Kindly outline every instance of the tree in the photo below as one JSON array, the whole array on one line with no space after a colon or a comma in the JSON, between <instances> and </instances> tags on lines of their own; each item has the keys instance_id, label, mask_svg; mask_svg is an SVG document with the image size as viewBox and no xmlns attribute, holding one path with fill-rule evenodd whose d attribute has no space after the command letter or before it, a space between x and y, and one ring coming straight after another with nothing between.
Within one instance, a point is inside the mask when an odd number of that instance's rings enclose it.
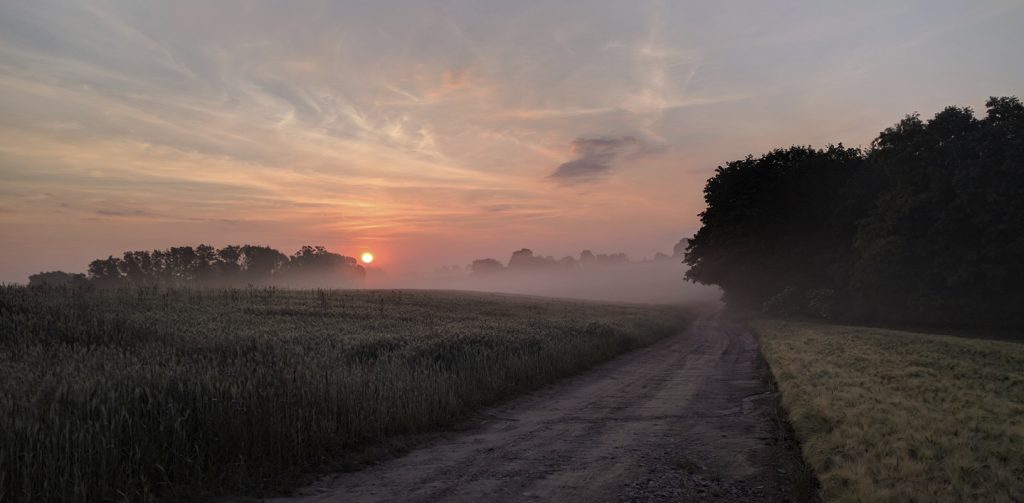
<instances>
[{"instance_id":1,"label":"tree","mask_svg":"<svg viewBox=\"0 0 1024 503\"><path fill-rule=\"evenodd\" d=\"M491 275L502 272L505 269L502 263L492 258L487 258L485 259L478 259L473 261L470 266L471 274L481 276Z\"/></svg>"},{"instance_id":2,"label":"tree","mask_svg":"<svg viewBox=\"0 0 1024 503\"><path fill-rule=\"evenodd\" d=\"M560 263L552 257L548 256L544 257L540 256L534 256L532 250L525 248L513 252L508 265L508 269L526 269L549 268L557 267Z\"/></svg>"},{"instance_id":3,"label":"tree","mask_svg":"<svg viewBox=\"0 0 1024 503\"><path fill-rule=\"evenodd\" d=\"M206 285L210 284L214 281L219 270L217 250L210 245L200 244L195 251L195 259L193 267L193 278L197 283Z\"/></svg>"},{"instance_id":4,"label":"tree","mask_svg":"<svg viewBox=\"0 0 1024 503\"><path fill-rule=\"evenodd\" d=\"M357 282L365 278L365 269L357 263L356 259L330 252L324 246L313 246L305 245L289 258L287 269L287 279L293 283L297 282L306 286L340 286Z\"/></svg>"},{"instance_id":5,"label":"tree","mask_svg":"<svg viewBox=\"0 0 1024 503\"><path fill-rule=\"evenodd\" d=\"M244 283L256 285L271 283L272 279L284 269L289 263L289 258L281 252L267 246L244 245L239 248L240 278Z\"/></svg>"},{"instance_id":6,"label":"tree","mask_svg":"<svg viewBox=\"0 0 1024 503\"><path fill-rule=\"evenodd\" d=\"M875 212L867 218L857 234L856 249L857 254L851 288L860 308L870 317L920 322L1023 325L1024 317L1017 306L1024 305L1021 286L1024 274L1024 184L1024 108L1018 98L989 98L986 118L978 120L970 108L948 107L924 123L915 114L882 132L873 144L869 159L881 167L888 180Z\"/></svg>"},{"instance_id":7,"label":"tree","mask_svg":"<svg viewBox=\"0 0 1024 503\"><path fill-rule=\"evenodd\" d=\"M230 245L217 250L216 255L216 275L218 283L224 285L232 285L238 282L241 271L241 259L242 255L240 247L236 245Z\"/></svg>"},{"instance_id":8,"label":"tree","mask_svg":"<svg viewBox=\"0 0 1024 503\"><path fill-rule=\"evenodd\" d=\"M171 247L166 255L168 268L172 284L181 285L192 283L195 278L195 271L197 263L197 258L195 250L190 246L182 247Z\"/></svg>"},{"instance_id":9,"label":"tree","mask_svg":"<svg viewBox=\"0 0 1024 503\"><path fill-rule=\"evenodd\" d=\"M531 268L534 264L534 258L532 250L525 248L524 248L514 252L513 253L509 261L508 266L510 269L521 268Z\"/></svg>"},{"instance_id":10,"label":"tree","mask_svg":"<svg viewBox=\"0 0 1024 503\"><path fill-rule=\"evenodd\" d=\"M95 285L103 287L113 287L123 284L123 277L120 271L121 267L121 260L110 255L107 259L98 259L91 262L88 267L88 277Z\"/></svg>"},{"instance_id":11,"label":"tree","mask_svg":"<svg viewBox=\"0 0 1024 503\"><path fill-rule=\"evenodd\" d=\"M786 290L799 297L812 290L832 288L847 281L851 250L857 222L867 214L875 197L870 188L870 171L865 165L861 151L834 145L822 150L800 146L776 150L757 158L752 156L720 166L705 186L704 193L707 209L700 214L702 226L688 244L684 260L690 267L685 276L692 281L722 286L726 303L745 309L759 309L776 294Z\"/></svg>"},{"instance_id":12,"label":"tree","mask_svg":"<svg viewBox=\"0 0 1024 503\"><path fill-rule=\"evenodd\" d=\"M702 226L685 249L689 280L721 286L729 306L784 313L921 323L1024 326L1024 260L1024 105L1015 97L989 98L986 117L978 119L969 107L948 107L926 122L917 114L910 115L880 133L866 153L833 145L823 150L795 147L737 161L718 168L705 187L706 210L700 214Z\"/></svg>"},{"instance_id":13,"label":"tree","mask_svg":"<svg viewBox=\"0 0 1024 503\"><path fill-rule=\"evenodd\" d=\"M119 269L127 282L136 285L143 285L154 284L158 281L155 275L154 266L151 254L146 251L128 251L123 253L123 258L119 265Z\"/></svg>"},{"instance_id":14,"label":"tree","mask_svg":"<svg viewBox=\"0 0 1024 503\"><path fill-rule=\"evenodd\" d=\"M77 287L87 285L87 280L85 275L80 273L69 273L62 271L52 271L50 272L42 272L35 274L29 276L29 287Z\"/></svg>"}]
</instances>

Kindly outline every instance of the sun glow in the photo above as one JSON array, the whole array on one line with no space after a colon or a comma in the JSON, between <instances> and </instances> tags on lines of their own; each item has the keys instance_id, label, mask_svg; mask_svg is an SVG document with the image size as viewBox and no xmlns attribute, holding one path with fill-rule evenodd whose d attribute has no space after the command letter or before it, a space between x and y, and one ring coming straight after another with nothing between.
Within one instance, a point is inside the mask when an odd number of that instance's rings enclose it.
<instances>
[{"instance_id":1,"label":"sun glow","mask_svg":"<svg viewBox=\"0 0 1024 503\"><path fill-rule=\"evenodd\" d=\"M361 256L362 263L363 262L367 264L372 263L374 259L374 255L372 253L368 252L364 252Z\"/></svg>"}]
</instances>

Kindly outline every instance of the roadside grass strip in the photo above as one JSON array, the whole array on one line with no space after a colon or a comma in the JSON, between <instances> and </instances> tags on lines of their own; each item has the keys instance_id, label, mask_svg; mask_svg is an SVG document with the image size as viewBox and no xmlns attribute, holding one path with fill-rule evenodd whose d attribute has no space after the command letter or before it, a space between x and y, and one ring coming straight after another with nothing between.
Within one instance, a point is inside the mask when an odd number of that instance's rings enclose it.
<instances>
[{"instance_id":1,"label":"roadside grass strip","mask_svg":"<svg viewBox=\"0 0 1024 503\"><path fill-rule=\"evenodd\" d=\"M826 502L955 502L974 501L1001 502L1024 501L1024 344L871 328L769 320L752 323L782 394L782 403L802 445L803 454L818 475Z\"/></svg>"}]
</instances>

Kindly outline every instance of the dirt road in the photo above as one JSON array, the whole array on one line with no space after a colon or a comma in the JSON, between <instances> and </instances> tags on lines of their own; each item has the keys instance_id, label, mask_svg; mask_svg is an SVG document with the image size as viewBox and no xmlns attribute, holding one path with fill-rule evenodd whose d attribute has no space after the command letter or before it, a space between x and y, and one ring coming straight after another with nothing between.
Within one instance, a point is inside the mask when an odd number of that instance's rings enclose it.
<instances>
[{"instance_id":1,"label":"dirt road","mask_svg":"<svg viewBox=\"0 0 1024 503\"><path fill-rule=\"evenodd\" d=\"M543 501L800 501L793 480L799 472L799 457L776 417L776 396L768 392L767 371L752 335L739 327L710 316L700 319L686 332L621 357L588 372L484 412L481 422L465 431L448 434L407 455L360 471L332 477L277 502L465 501L470 502Z\"/></svg>"}]
</instances>

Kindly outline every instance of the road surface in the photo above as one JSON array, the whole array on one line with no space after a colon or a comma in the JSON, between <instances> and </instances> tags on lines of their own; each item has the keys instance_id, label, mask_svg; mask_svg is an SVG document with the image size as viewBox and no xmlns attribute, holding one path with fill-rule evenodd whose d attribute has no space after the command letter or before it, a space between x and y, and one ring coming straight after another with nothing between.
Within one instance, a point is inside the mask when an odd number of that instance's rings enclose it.
<instances>
[{"instance_id":1,"label":"road surface","mask_svg":"<svg viewBox=\"0 0 1024 503\"><path fill-rule=\"evenodd\" d=\"M329 477L286 498L271 500L280 503L315 502L412 502L647 501L800 501L799 455L777 414L777 395L769 392L768 373L752 334L738 326L709 315L696 321L687 331L625 355L589 371L488 410L466 430L446 434L404 456L358 471Z\"/></svg>"}]
</instances>

